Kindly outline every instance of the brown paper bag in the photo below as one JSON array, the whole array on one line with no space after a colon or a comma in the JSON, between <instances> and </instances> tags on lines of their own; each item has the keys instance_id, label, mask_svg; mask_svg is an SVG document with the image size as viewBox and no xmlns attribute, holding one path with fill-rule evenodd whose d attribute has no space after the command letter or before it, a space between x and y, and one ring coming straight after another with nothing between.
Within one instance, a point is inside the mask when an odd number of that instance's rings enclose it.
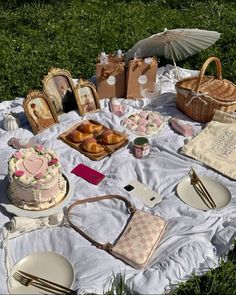
<instances>
[{"instance_id":1,"label":"brown paper bag","mask_svg":"<svg viewBox=\"0 0 236 295\"><path fill-rule=\"evenodd\" d=\"M143 87L149 82L154 82L156 81L156 77L158 64L155 58L152 58L151 63L149 63L145 62L145 59L140 59L130 60L128 65L127 76L127 89L126 98L131 98L135 99L142 98L141 91L141 87Z\"/></svg>"},{"instance_id":2,"label":"brown paper bag","mask_svg":"<svg viewBox=\"0 0 236 295\"><path fill-rule=\"evenodd\" d=\"M97 91L99 99L106 98L111 98L115 97L120 98L124 98L125 96L125 74L126 68L125 63L123 59L115 58L111 56L110 58L109 56L108 64L97 63L96 66Z\"/></svg>"}]
</instances>

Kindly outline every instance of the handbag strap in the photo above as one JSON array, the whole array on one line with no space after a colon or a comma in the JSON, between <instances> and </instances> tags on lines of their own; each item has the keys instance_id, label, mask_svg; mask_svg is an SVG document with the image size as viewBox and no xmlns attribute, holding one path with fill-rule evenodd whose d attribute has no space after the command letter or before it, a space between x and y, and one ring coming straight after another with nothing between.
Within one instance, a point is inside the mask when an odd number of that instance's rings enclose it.
<instances>
[{"instance_id":1,"label":"handbag strap","mask_svg":"<svg viewBox=\"0 0 236 295\"><path fill-rule=\"evenodd\" d=\"M118 199L124 201L127 207L131 214L133 214L136 210L129 201L125 198L121 196L117 195L104 195L106 196L94 197L76 201L69 206L66 212L66 215L68 222L72 228L78 232L85 238L98 248L101 249L109 251L112 249L113 245L110 243L101 244L93 239L78 227L71 221L70 217L70 213L73 208L78 205L86 203L90 203L102 200L109 199Z\"/></svg>"},{"instance_id":2,"label":"handbag strap","mask_svg":"<svg viewBox=\"0 0 236 295\"><path fill-rule=\"evenodd\" d=\"M214 56L212 56L207 59L202 66L202 67L199 74L198 79L195 86L194 91L196 93L198 93L202 80L202 79L209 64L214 61L216 63L217 75L217 79L222 80L222 68L220 59Z\"/></svg>"}]
</instances>

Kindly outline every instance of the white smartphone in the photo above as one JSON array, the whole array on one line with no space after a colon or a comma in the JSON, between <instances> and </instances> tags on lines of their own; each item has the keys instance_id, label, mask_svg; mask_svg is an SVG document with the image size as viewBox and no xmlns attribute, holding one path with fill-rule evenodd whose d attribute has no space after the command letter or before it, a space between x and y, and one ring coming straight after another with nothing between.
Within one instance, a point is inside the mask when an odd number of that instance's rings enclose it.
<instances>
[{"instance_id":1,"label":"white smartphone","mask_svg":"<svg viewBox=\"0 0 236 295\"><path fill-rule=\"evenodd\" d=\"M154 191L147 186L136 180L132 180L125 186L124 187L125 190L129 192L131 196L136 197L141 200L144 204L145 205L152 208L153 207L162 200L162 198L159 193Z\"/></svg>"}]
</instances>

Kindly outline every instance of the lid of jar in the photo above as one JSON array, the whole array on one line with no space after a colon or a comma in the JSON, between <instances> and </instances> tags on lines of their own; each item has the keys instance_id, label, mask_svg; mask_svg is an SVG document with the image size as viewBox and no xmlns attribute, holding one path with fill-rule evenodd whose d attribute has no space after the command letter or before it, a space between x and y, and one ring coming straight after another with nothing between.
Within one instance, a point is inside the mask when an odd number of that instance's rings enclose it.
<instances>
[{"instance_id":1,"label":"lid of jar","mask_svg":"<svg viewBox=\"0 0 236 295\"><path fill-rule=\"evenodd\" d=\"M134 144L135 145L141 146L145 144L149 144L147 143L149 142L147 138L143 137L137 137L136 139L135 137Z\"/></svg>"}]
</instances>

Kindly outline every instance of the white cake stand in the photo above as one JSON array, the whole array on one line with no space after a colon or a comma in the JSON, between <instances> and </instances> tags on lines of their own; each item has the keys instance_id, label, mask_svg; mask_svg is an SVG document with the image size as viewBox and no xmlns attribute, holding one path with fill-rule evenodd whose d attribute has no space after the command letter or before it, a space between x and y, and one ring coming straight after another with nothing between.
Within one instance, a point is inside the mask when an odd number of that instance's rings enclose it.
<instances>
[{"instance_id":1,"label":"white cake stand","mask_svg":"<svg viewBox=\"0 0 236 295\"><path fill-rule=\"evenodd\" d=\"M67 183L67 191L66 195L63 200L54 206L47 209L35 211L31 210L27 210L20 208L9 202L10 203L1 203L1 206L5 208L8 212L18 216L34 218L45 217L49 216L53 214L62 210L68 204L74 193L74 187L73 183L70 179L70 177L67 173L63 172L63 176L65 179Z\"/></svg>"}]
</instances>

